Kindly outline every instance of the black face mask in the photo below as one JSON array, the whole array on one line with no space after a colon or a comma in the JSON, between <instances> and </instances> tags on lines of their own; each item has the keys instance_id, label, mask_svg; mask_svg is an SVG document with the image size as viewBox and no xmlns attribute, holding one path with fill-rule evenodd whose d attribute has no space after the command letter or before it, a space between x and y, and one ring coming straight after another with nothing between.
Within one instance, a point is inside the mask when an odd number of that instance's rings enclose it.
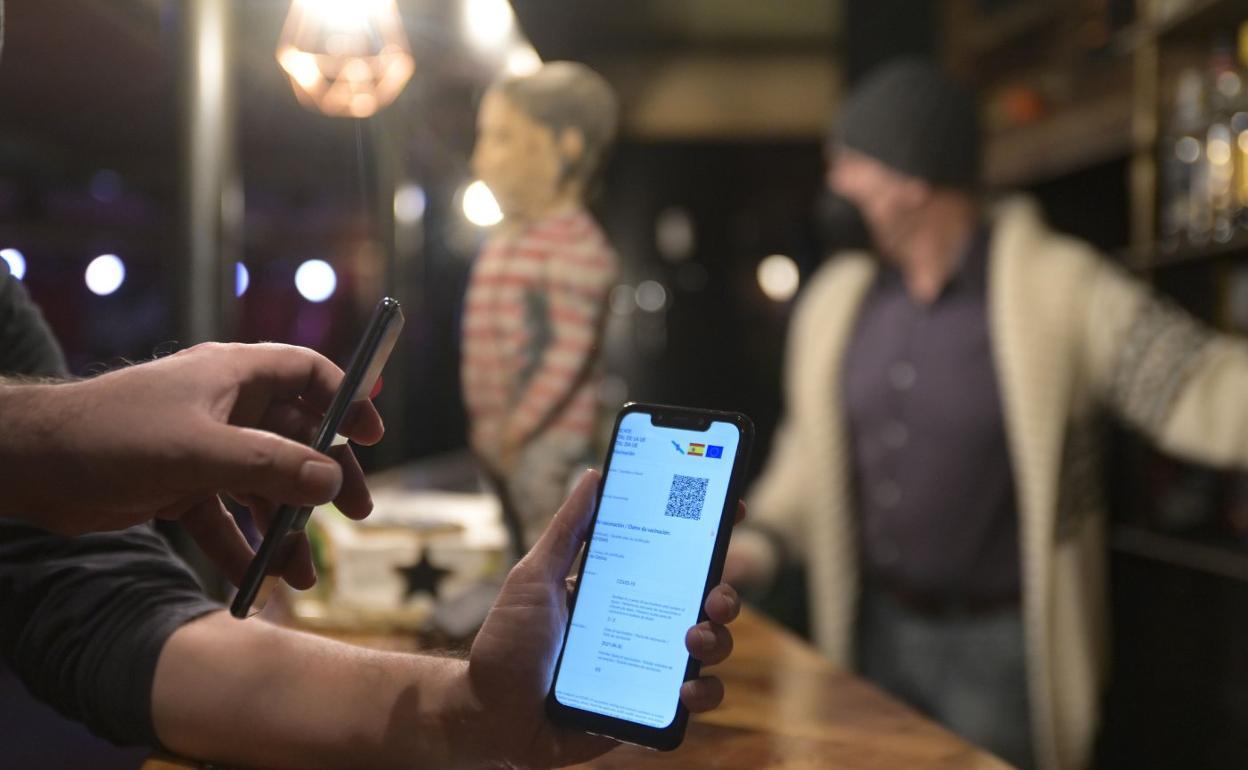
<instances>
[{"instance_id":1,"label":"black face mask","mask_svg":"<svg viewBox=\"0 0 1248 770\"><path fill-rule=\"evenodd\" d=\"M873 240L858 207L848 199L830 190L824 189L818 196L815 206L815 217L818 236L823 253L828 254L851 250L873 250Z\"/></svg>"}]
</instances>

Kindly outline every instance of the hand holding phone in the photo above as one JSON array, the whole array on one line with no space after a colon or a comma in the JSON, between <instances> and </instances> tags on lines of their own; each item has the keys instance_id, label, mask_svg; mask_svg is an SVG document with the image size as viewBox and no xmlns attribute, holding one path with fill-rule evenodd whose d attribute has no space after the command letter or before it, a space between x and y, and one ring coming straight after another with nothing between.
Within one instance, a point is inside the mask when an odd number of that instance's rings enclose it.
<instances>
[{"instance_id":1,"label":"hand holding phone","mask_svg":"<svg viewBox=\"0 0 1248 770\"><path fill-rule=\"evenodd\" d=\"M742 414L640 404L626 405L618 417L559 658L547 700L548 714L558 723L656 749L671 750L682 742L689 712L680 695L685 682L698 679L700 663L685 646L687 629L706 619L707 595L719 582L753 434L752 423Z\"/></svg>"},{"instance_id":2,"label":"hand holding phone","mask_svg":"<svg viewBox=\"0 0 1248 770\"><path fill-rule=\"evenodd\" d=\"M471 727L471 737L464 743L477 753L456 758L468 764L547 767L563 766L592 759L616 745L615 741L551 719L545 708L555 665L567 627L569 596L566 580L586 538L599 496L601 473L587 470L526 557L511 570L471 649L466 672L473 698L462 723ZM687 653L708 665L722 662L733 648L729 625L736 617L741 604L732 588L721 583L712 589L703 605L707 619L681 633ZM720 704L725 688L714 675L701 674L680 686L680 703L691 713L710 711ZM740 521L745 508L738 502L733 519Z\"/></svg>"}]
</instances>

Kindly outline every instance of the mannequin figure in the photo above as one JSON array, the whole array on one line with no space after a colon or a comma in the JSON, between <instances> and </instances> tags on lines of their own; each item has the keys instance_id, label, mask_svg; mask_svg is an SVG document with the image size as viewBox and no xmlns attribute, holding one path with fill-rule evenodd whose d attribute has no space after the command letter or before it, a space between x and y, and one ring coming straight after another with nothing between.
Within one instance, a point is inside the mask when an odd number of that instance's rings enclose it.
<instances>
[{"instance_id":1,"label":"mannequin figure","mask_svg":"<svg viewBox=\"0 0 1248 770\"><path fill-rule=\"evenodd\" d=\"M504 79L492 86L482 99L472 166L475 174L491 189L504 215L476 261L467 293L463 324L462 380L472 447L494 482L513 521L523 529L521 548L532 543L564 497L573 469L586 463L596 421L602 334L607 295L616 278L617 258L584 203L614 136L619 108L607 82L580 63L554 62L531 75Z\"/></svg>"}]
</instances>

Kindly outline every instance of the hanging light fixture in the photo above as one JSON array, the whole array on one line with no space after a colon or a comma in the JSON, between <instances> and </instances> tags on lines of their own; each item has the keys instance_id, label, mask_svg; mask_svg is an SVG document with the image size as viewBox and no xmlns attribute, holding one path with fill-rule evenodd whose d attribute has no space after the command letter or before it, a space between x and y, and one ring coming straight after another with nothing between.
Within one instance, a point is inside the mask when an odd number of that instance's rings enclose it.
<instances>
[{"instance_id":1,"label":"hanging light fixture","mask_svg":"<svg viewBox=\"0 0 1248 770\"><path fill-rule=\"evenodd\" d=\"M395 0L293 0L276 51L277 61L288 76L297 97L302 104L331 116L367 117L394 101L408 81L414 69L414 62Z\"/></svg>"}]
</instances>

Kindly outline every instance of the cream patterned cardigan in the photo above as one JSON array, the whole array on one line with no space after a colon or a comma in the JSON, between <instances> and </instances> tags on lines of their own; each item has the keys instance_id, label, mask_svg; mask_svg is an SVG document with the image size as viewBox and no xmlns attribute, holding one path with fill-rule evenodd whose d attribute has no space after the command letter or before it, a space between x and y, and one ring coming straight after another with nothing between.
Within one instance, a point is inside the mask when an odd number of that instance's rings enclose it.
<instances>
[{"instance_id":1,"label":"cream patterned cardigan","mask_svg":"<svg viewBox=\"0 0 1248 770\"><path fill-rule=\"evenodd\" d=\"M1024 594L1025 640L1038 767L1048 770L1074 770L1088 766L1099 719L1098 702L1107 673L1106 527L1097 456L1099 417L1107 411L1148 436L1167 451L1210 464L1248 466L1248 348L1237 340L1213 334L1081 242L1048 230L1032 202L1015 198L994 209L989 272L989 323L1018 495ZM833 660L849 666L857 593L856 552L840 374L845 349L861 301L874 276L875 264L867 254L848 254L831 261L810 281L795 312L789 336L785 380L786 413L764 472L750 495L751 519L779 534L790 554L806 563L814 634L820 649Z\"/></svg>"}]
</instances>

